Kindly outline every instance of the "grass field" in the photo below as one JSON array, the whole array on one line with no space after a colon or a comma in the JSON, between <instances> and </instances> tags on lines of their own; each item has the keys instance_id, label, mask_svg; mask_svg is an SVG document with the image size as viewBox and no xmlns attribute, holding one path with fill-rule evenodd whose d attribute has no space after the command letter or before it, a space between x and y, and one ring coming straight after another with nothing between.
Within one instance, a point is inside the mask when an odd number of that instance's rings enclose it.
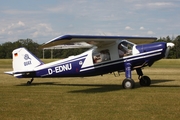
<instances>
[{"instance_id":1,"label":"grass field","mask_svg":"<svg viewBox=\"0 0 180 120\"><path fill-rule=\"evenodd\" d=\"M180 60L171 60L165 59L155 63L152 67L143 69L144 74L149 76L152 80L152 83L150 87L140 87L138 81L137 76L135 71L133 71L133 78L136 83L135 89L130 90L126 90L122 89L121 83L124 78L124 72L119 77L115 77L111 74L107 74L103 76L90 77L84 78L49 78L44 79L40 78L35 80L31 86L26 86L27 79L18 79L3 73L5 71L11 70L11 60L0 60L0 120L32 120L32 119L49 120L110 120L108 119L115 120L119 119L126 120L171 120L180 119ZM45 62L49 62L49 60L44 60Z\"/></svg>"}]
</instances>

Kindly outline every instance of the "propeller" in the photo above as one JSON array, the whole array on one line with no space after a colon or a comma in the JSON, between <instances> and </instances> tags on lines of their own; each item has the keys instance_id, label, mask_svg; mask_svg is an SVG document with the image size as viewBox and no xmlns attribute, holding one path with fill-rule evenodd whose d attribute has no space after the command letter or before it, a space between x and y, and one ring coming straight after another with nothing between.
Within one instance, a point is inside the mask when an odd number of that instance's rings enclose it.
<instances>
[{"instance_id":1,"label":"propeller","mask_svg":"<svg viewBox=\"0 0 180 120\"><path fill-rule=\"evenodd\" d=\"M169 53L170 49L174 47L174 44L172 43L167 43L166 47L167 45L167 48L165 53L165 57L166 59Z\"/></svg>"}]
</instances>

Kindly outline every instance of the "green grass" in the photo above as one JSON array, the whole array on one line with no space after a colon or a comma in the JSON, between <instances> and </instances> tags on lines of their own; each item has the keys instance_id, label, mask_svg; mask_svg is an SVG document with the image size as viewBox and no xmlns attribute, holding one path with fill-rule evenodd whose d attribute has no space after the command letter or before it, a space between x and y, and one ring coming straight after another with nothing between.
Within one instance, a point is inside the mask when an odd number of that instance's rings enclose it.
<instances>
[{"instance_id":1,"label":"green grass","mask_svg":"<svg viewBox=\"0 0 180 120\"><path fill-rule=\"evenodd\" d=\"M137 78L136 72L133 70L133 78L136 83L136 88L131 90L124 90L121 84L124 77L124 72L119 77L115 77L111 74L107 74L103 76L90 77L84 78L52 78L44 79L40 78L35 80L31 86L26 86L27 79L18 79L3 73L5 71L11 70L10 63L11 65L11 60L0 60L0 116L1 120L19 120L23 119L30 120L35 119L50 120L48 119L54 120L58 119L65 120L101 120L99 119L107 120L111 119L114 120L118 119L143 120L162 120L167 119L165 120L179 119L180 117L179 110L180 112L180 60L161 60L154 64L152 67L143 69L144 73L149 76L152 80L152 85L149 87L140 87ZM46 63L52 60L43 60Z\"/></svg>"},{"instance_id":2,"label":"green grass","mask_svg":"<svg viewBox=\"0 0 180 120\"><path fill-rule=\"evenodd\" d=\"M169 68L170 66L170 68L174 67L172 68L180 68L180 64L178 63L180 63L180 59L164 59L156 62L155 63L153 66L154 67Z\"/></svg>"}]
</instances>

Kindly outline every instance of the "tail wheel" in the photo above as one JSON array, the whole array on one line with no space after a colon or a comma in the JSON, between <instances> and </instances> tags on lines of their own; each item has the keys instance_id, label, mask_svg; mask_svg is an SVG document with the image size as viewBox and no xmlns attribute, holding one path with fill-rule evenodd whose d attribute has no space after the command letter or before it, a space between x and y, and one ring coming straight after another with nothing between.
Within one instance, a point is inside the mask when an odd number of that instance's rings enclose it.
<instances>
[{"instance_id":1,"label":"tail wheel","mask_svg":"<svg viewBox=\"0 0 180 120\"><path fill-rule=\"evenodd\" d=\"M34 78L33 78L29 81L27 81L27 85L31 85L32 81L33 83Z\"/></svg>"},{"instance_id":2,"label":"tail wheel","mask_svg":"<svg viewBox=\"0 0 180 120\"><path fill-rule=\"evenodd\" d=\"M124 89L131 89L135 87L135 83L133 79L127 79L127 78L123 80L122 85Z\"/></svg>"},{"instance_id":3,"label":"tail wheel","mask_svg":"<svg viewBox=\"0 0 180 120\"><path fill-rule=\"evenodd\" d=\"M27 81L27 85L31 85L31 81Z\"/></svg>"},{"instance_id":4,"label":"tail wheel","mask_svg":"<svg viewBox=\"0 0 180 120\"><path fill-rule=\"evenodd\" d=\"M141 86L150 86L151 82L151 79L147 76L143 76L140 78L140 82L139 82Z\"/></svg>"}]
</instances>

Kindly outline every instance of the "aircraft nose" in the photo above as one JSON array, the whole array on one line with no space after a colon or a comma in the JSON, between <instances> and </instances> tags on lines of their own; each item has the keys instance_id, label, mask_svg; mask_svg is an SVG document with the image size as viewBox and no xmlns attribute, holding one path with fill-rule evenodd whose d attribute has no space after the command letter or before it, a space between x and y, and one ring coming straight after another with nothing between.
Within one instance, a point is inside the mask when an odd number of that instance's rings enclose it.
<instances>
[{"instance_id":1,"label":"aircraft nose","mask_svg":"<svg viewBox=\"0 0 180 120\"><path fill-rule=\"evenodd\" d=\"M168 43L166 44L167 48L165 53L165 57L166 59L168 55L171 48L173 48L175 46L174 43Z\"/></svg>"},{"instance_id":2,"label":"aircraft nose","mask_svg":"<svg viewBox=\"0 0 180 120\"><path fill-rule=\"evenodd\" d=\"M167 47L173 48L175 46L174 43L167 43Z\"/></svg>"}]
</instances>

